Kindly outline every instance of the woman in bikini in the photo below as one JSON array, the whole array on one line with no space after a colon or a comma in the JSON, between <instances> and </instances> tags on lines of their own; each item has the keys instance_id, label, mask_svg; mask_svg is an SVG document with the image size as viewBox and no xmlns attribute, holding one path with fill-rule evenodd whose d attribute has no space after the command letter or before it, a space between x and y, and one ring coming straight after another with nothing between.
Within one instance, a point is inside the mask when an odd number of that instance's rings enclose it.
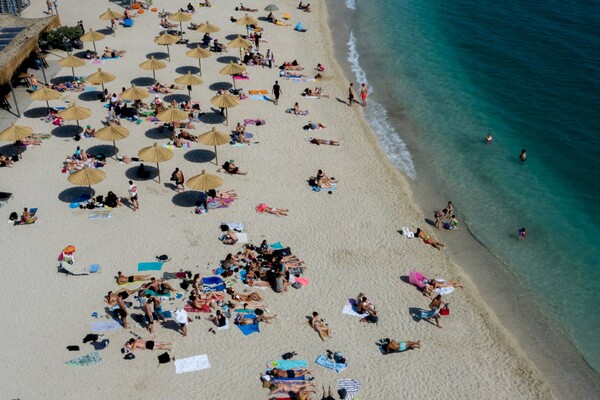
<instances>
[{"instance_id":1,"label":"woman in bikini","mask_svg":"<svg viewBox=\"0 0 600 400\"><path fill-rule=\"evenodd\" d=\"M320 338L324 341L330 338L332 330L321 318L315 310L312 315L310 322L311 327L317 332Z\"/></svg>"},{"instance_id":2,"label":"woman in bikini","mask_svg":"<svg viewBox=\"0 0 600 400\"><path fill-rule=\"evenodd\" d=\"M434 238L427 234L419 228L418 228L415 234L415 236L420 238L425 242L429 243L430 244L434 247L439 250L442 250L445 245L441 243Z\"/></svg>"},{"instance_id":3,"label":"woman in bikini","mask_svg":"<svg viewBox=\"0 0 600 400\"><path fill-rule=\"evenodd\" d=\"M322 170L319 169L315 179L317 186L321 188L331 188L335 186L334 184L338 182L337 181L333 179L328 177L324 174Z\"/></svg>"},{"instance_id":4,"label":"woman in bikini","mask_svg":"<svg viewBox=\"0 0 600 400\"><path fill-rule=\"evenodd\" d=\"M229 288L226 289L227 292L231 297L233 301L238 302L243 302L262 301L264 300L261 295L257 292L251 292L247 294L242 294L236 293L233 289Z\"/></svg>"}]
</instances>

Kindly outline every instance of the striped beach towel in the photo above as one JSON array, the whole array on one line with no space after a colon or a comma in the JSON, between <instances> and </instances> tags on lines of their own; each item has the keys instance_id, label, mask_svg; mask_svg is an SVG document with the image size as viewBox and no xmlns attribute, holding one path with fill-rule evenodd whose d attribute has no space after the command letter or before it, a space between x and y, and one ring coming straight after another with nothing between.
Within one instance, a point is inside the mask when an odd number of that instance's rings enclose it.
<instances>
[{"instance_id":1,"label":"striped beach towel","mask_svg":"<svg viewBox=\"0 0 600 400\"><path fill-rule=\"evenodd\" d=\"M343 400L353 400L356 396L362 385L358 380L352 379L339 379L338 384L340 389L346 389L346 395Z\"/></svg>"}]
</instances>

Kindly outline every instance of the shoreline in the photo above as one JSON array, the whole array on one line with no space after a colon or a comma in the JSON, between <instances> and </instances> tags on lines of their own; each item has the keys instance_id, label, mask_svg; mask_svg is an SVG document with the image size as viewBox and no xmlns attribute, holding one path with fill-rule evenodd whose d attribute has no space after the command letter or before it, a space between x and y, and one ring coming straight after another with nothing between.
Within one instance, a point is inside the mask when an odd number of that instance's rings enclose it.
<instances>
[{"instance_id":1,"label":"shoreline","mask_svg":"<svg viewBox=\"0 0 600 400\"><path fill-rule=\"evenodd\" d=\"M358 379L363 383L359 398L396 398L400 393L407 398L488 398L490 392L498 399L546 399L552 397L548 386L480 302L477 288L466 278L466 287L450 296L454 309L441 330L410 315L429 302L401 279L412 268L450 279L459 278L462 270L441 252L395 233L401 220L407 226L418 226L423 219L407 179L384 158L384 154L359 111L337 103L335 97L344 93L347 86L341 64L334 61L335 50L324 0L318 2L311 16L289 6L293 19L303 18L309 32L300 34L287 28L264 24L266 38L272 43L278 62L299 59L309 75L317 62L333 63L320 83L332 99L309 100L299 96L306 85L282 79L283 95L280 106L249 99L230 111L229 127L205 119L192 134L200 134L213 126L227 132L242 118L263 118L266 125L249 127L259 142L246 147L222 146L218 154L223 160L233 158L248 176L218 175L224 179L223 190L235 189L239 198L230 208L196 216L192 210L198 192L174 193L168 182L137 181L141 208L135 213L125 207L115 208L111 219L90 222L86 210L69 209L68 193L75 192L60 171L60 161L78 145L107 149L113 146L89 138L75 143L70 136L54 136L39 147L28 150L15 168L0 170L0 177L15 197L2 211L2 217L21 206L39 207L39 220L32 226L13 227L5 224L0 243L9 249L1 277L19 289L17 296L5 295L5 308L11 311L5 332L7 352L0 392L8 398L80 398L84 392L88 398L184 397L193 389L212 399L257 399L269 397L258 379L268 361L294 350L311 364L319 394L321 386L336 388L338 378ZM89 352L69 353L64 347L81 342L95 320L92 311L104 316L103 294L117 289L113 276L118 271L133 275L137 264L166 253L173 258L163 269L170 272L184 269L207 276L227 253L241 250L218 242L221 221L243 221L252 243L281 241L306 263L310 285L281 294L263 292L270 312L279 316L272 324L261 325L260 333L245 337L233 326L228 331L211 334L208 321L192 320L186 339L177 330L157 327L156 340L173 342L172 356L179 359L207 353L211 368L177 376L171 363L157 368L156 352L138 351L135 361L124 361L119 349L132 332L148 338L145 328L132 323L130 328L106 333L111 342L98 365L81 368L66 366L65 361ZM150 39L160 31L156 14L145 13L129 31L122 28L100 45L129 50L125 58L108 62L101 68L119 75L109 90L129 85L132 78L148 77L149 71L139 71L138 64L159 49ZM163 181L175 167L181 167L188 178L205 169L214 174L216 169L205 147L192 143L191 150L176 150L172 160L161 166ZM191 96L206 106L210 118L217 115L208 109L217 86L231 85L218 71L235 56L235 51L202 61L204 85ZM79 263L100 263L101 273L83 277L64 276L55 269L57 255L68 243L77 246ZM308 145L302 127L309 119L284 113L295 100L310 110L310 119L330 127L317 135L342 141L341 147ZM118 144L120 154L137 154L138 149L166 139L157 133L154 123L124 124L133 134ZM369 325L341 313L345 302L362 290L374 301L382 318L377 325ZM126 193L129 174L136 167L109 161L104 168L108 179L93 187L98 195L113 189L119 196ZM222 4L194 17L194 23L208 19L223 29L216 38L236 35L244 29L227 21L233 12ZM383 357L374 342L382 337L422 340L424 349ZM319 168L341 180L333 195L312 192L305 180ZM181 66L198 64L185 56L185 48L173 46L168 68L157 73L163 83L172 82ZM348 369L339 374L313 364L326 350L343 351L350 362ZM269 89L277 77L277 71L251 67L243 89ZM306 316L316 309L335 330L331 340L323 343L306 322ZM75 0L62 0L62 23L72 26L81 16ZM289 218L255 213L254 208L260 202L291 210ZM106 113L98 101L83 103L95 111L88 122L97 127ZM106 11L106 2L89 3L89 15L94 16ZM21 119L38 131L48 132L48 126L37 119ZM97 65L87 65L77 71L81 77L96 71ZM164 302L166 311L181 306L183 301ZM105 23L89 19L85 26L97 29ZM239 282L232 282L237 291L252 290ZM31 4L27 16L45 5ZM170 11L188 2L167 3ZM133 34L146 39L132 46ZM304 52L306 42L313 43L314 51ZM189 31L191 42L202 36ZM252 7L263 8L268 2L258 2ZM160 10L167 2L155 0ZM193 159L192 153L203 155L202 160ZM129 311L140 314L136 306Z\"/></svg>"},{"instance_id":2,"label":"shoreline","mask_svg":"<svg viewBox=\"0 0 600 400\"><path fill-rule=\"evenodd\" d=\"M546 314L539 303L539 299L529 292L513 273L508 265L503 263L492 251L477 240L465 222L466 230L443 236L444 243L451 244L445 252L451 262L471 280L476 284L477 296L473 301L483 300L483 308L490 316L497 329L503 332L511 346L518 349L521 353L542 375L554 394L558 398L595 398L594 393L600 393L600 375L588 365L580 352L563 329L553 317ZM425 210L434 209L447 201L427 181L427 173L420 173L418 178L410 179L393 165L387 153L383 150L375 133L371 131L374 145L378 147L386 164L401 176L401 189L407 192L410 199L424 218L429 214ZM356 79L347 58L349 33L352 29L346 25L343 35L339 29L335 34L328 30L331 36L334 58L346 77L351 77L350 82ZM339 19L340 15L356 13L348 9L343 0L333 3L328 3L327 7ZM405 140L405 144L410 150L416 172L422 171L426 164L417 158L421 154L412 149L410 143ZM376 93L373 97L389 112L389 108L391 99L383 100ZM400 117L389 116L389 123L397 129ZM413 129L411 121L402 121L401 128ZM535 320L530 317L535 314ZM429 225L429 229L436 230Z\"/></svg>"}]
</instances>

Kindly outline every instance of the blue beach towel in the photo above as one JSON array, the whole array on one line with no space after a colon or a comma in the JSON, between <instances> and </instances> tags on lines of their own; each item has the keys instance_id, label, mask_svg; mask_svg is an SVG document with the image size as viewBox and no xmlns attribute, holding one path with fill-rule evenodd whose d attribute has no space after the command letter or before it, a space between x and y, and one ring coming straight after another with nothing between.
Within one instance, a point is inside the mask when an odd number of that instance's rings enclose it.
<instances>
[{"instance_id":1,"label":"blue beach towel","mask_svg":"<svg viewBox=\"0 0 600 400\"><path fill-rule=\"evenodd\" d=\"M203 285L209 285L207 286L214 285L218 285L223 283L223 279L221 277L217 276L211 276L207 277L203 277L202 280Z\"/></svg>"},{"instance_id":2,"label":"blue beach towel","mask_svg":"<svg viewBox=\"0 0 600 400\"><path fill-rule=\"evenodd\" d=\"M245 325L237 325L240 330L244 335L244 336L248 336L254 333L260 333L258 321L253 324Z\"/></svg>"},{"instance_id":3,"label":"blue beach towel","mask_svg":"<svg viewBox=\"0 0 600 400\"><path fill-rule=\"evenodd\" d=\"M270 101L269 97L265 95L257 94L255 95L250 95L249 98L253 100L266 101Z\"/></svg>"},{"instance_id":4,"label":"blue beach towel","mask_svg":"<svg viewBox=\"0 0 600 400\"><path fill-rule=\"evenodd\" d=\"M348 363L337 363L328 359L325 355L319 355L315 361L317 364L329 369L335 370L338 373L344 370L348 367Z\"/></svg>"},{"instance_id":5,"label":"blue beach towel","mask_svg":"<svg viewBox=\"0 0 600 400\"><path fill-rule=\"evenodd\" d=\"M439 313L439 309L435 308L437 309L435 309L428 311L421 311L421 317L422 319L426 319L434 317L435 315Z\"/></svg>"},{"instance_id":6,"label":"blue beach towel","mask_svg":"<svg viewBox=\"0 0 600 400\"><path fill-rule=\"evenodd\" d=\"M69 204L69 207L72 208L79 208L80 204L83 202L87 202L92 197L88 194L84 194L80 196L75 200L75 201Z\"/></svg>"},{"instance_id":7,"label":"blue beach towel","mask_svg":"<svg viewBox=\"0 0 600 400\"><path fill-rule=\"evenodd\" d=\"M274 360L267 363L268 369L269 370L276 368L283 370L296 369L307 368L308 366L307 360Z\"/></svg>"},{"instance_id":8,"label":"blue beach towel","mask_svg":"<svg viewBox=\"0 0 600 400\"><path fill-rule=\"evenodd\" d=\"M107 320L109 321L103 321L93 322L91 325L91 331L94 332L98 332L117 331L122 329L122 327L117 321L111 320Z\"/></svg>"},{"instance_id":9,"label":"blue beach towel","mask_svg":"<svg viewBox=\"0 0 600 400\"><path fill-rule=\"evenodd\" d=\"M267 245L274 250L283 249L284 247L281 242L277 242L275 243Z\"/></svg>"},{"instance_id":10,"label":"blue beach towel","mask_svg":"<svg viewBox=\"0 0 600 400\"><path fill-rule=\"evenodd\" d=\"M88 366L93 365L98 363L102 360L98 352L93 352L91 353L81 357L76 358L66 362L67 365L72 366Z\"/></svg>"},{"instance_id":11,"label":"blue beach towel","mask_svg":"<svg viewBox=\"0 0 600 400\"><path fill-rule=\"evenodd\" d=\"M147 289L145 292L146 296L148 294L152 296L161 297L169 297L171 296L171 292L169 292L165 294L160 294L150 289Z\"/></svg>"},{"instance_id":12,"label":"blue beach towel","mask_svg":"<svg viewBox=\"0 0 600 400\"><path fill-rule=\"evenodd\" d=\"M145 271L159 271L162 269L163 263L161 262L140 262L142 263L138 263L138 272Z\"/></svg>"}]
</instances>

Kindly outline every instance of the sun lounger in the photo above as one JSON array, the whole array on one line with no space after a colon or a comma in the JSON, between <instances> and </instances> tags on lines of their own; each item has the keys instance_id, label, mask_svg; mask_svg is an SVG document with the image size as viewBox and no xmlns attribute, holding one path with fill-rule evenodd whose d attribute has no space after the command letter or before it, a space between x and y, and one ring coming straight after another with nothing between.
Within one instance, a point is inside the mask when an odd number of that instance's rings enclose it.
<instances>
[{"instance_id":1,"label":"sun lounger","mask_svg":"<svg viewBox=\"0 0 600 400\"><path fill-rule=\"evenodd\" d=\"M97 264L93 264L89 266L76 266L66 261L61 261L60 268L65 271L72 275L88 275L91 273L95 273L100 270L100 266Z\"/></svg>"}]
</instances>

